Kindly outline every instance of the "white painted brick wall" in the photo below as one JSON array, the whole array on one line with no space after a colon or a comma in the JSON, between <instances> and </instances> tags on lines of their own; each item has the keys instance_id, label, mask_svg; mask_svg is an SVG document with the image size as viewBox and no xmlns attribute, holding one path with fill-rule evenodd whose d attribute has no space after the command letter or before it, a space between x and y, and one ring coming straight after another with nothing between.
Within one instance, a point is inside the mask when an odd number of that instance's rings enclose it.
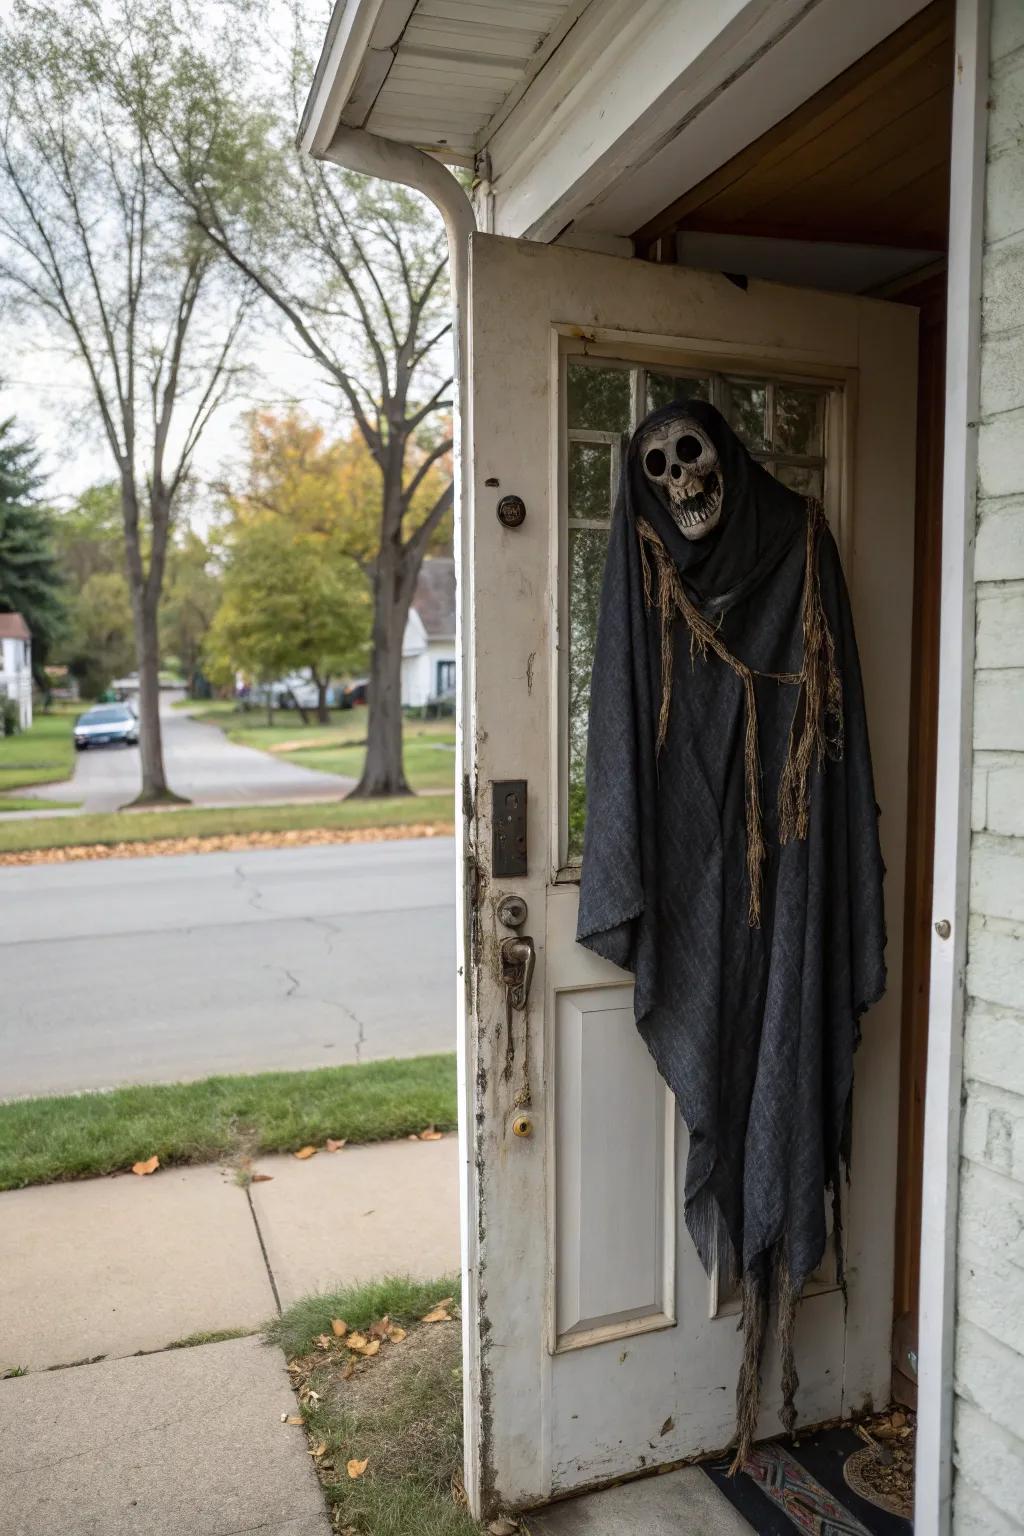
<instances>
[{"instance_id":1,"label":"white painted brick wall","mask_svg":"<svg viewBox=\"0 0 1024 1536\"><path fill-rule=\"evenodd\" d=\"M1024 131L1024 0L994 0L985 232L977 541L975 554L976 626L972 836L960 1195L954 1444L955 1478L953 1523L956 1536L1020 1536L1024 1531Z\"/></svg>"}]
</instances>

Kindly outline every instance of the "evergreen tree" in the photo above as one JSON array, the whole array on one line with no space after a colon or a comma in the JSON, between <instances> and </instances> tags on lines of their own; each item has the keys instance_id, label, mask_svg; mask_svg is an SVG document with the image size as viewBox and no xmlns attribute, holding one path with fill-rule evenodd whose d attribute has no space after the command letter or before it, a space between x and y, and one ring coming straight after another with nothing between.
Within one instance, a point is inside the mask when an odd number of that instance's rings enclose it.
<instances>
[{"instance_id":1,"label":"evergreen tree","mask_svg":"<svg viewBox=\"0 0 1024 1536\"><path fill-rule=\"evenodd\" d=\"M18 435L12 418L0 423L0 612L20 612L31 631L33 667L37 683L45 688L44 662L52 646L60 638L66 621L61 579L54 550L51 513L36 498L42 482L38 470L38 455L32 441Z\"/></svg>"}]
</instances>

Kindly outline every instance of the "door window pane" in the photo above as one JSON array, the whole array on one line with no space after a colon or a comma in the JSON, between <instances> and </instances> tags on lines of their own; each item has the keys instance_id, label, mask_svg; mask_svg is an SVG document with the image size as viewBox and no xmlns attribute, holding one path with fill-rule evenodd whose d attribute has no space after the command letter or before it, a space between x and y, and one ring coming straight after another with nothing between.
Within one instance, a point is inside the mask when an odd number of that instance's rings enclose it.
<instances>
[{"instance_id":1,"label":"door window pane","mask_svg":"<svg viewBox=\"0 0 1024 1536\"><path fill-rule=\"evenodd\" d=\"M611 444L574 441L569 444L568 467L569 514L571 518L590 519L605 519L609 518L615 492L613 481L613 453Z\"/></svg>"},{"instance_id":2,"label":"door window pane","mask_svg":"<svg viewBox=\"0 0 1024 1536\"><path fill-rule=\"evenodd\" d=\"M569 360L566 370L568 441L565 446L568 491L563 554L566 570L567 609L562 616L562 727L561 756L564 778L560 862L571 879L581 860L585 818L585 770L591 674L600 590L622 445L645 413L678 399L704 398L719 408L755 458L791 490L824 500L826 487L825 430L827 403L835 385L786 382L765 377L690 376L645 369L637 365L605 366Z\"/></svg>"},{"instance_id":3,"label":"door window pane","mask_svg":"<svg viewBox=\"0 0 1024 1536\"><path fill-rule=\"evenodd\" d=\"M627 433L630 429L630 401L631 371L627 368L602 368L579 364L569 364L567 371L567 411L569 428Z\"/></svg>"},{"instance_id":4,"label":"door window pane","mask_svg":"<svg viewBox=\"0 0 1024 1536\"><path fill-rule=\"evenodd\" d=\"M820 500L822 496L822 470L818 467L788 464L777 464L774 469L775 477L783 484L803 495L812 496Z\"/></svg>"},{"instance_id":5,"label":"door window pane","mask_svg":"<svg viewBox=\"0 0 1024 1536\"><path fill-rule=\"evenodd\" d=\"M646 411L658 409L676 400L697 399L710 400L710 380L662 374L648 373L646 383Z\"/></svg>"},{"instance_id":6,"label":"door window pane","mask_svg":"<svg viewBox=\"0 0 1024 1536\"><path fill-rule=\"evenodd\" d=\"M767 389L764 384L743 380L725 380L723 392L722 413L749 450L754 453L763 452L767 445L766 426Z\"/></svg>"},{"instance_id":7,"label":"door window pane","mask_svg":"<svg viewBox=\"0 0 1024 1536\"><path fill-rule=\"evenodd\" d=\"M779 452L813 456L820 455L822 451L824 407L824 392L820 389L790 387L777 385L774 392L774 420L773 447Z\"/></svg>"},{"instance_id":8,"label":"door window pane","mask_svg":"<svg viewBox=\"0 0 1024 1536\"><path fill-rule=\"evenodd\" d=\"M568 861L579 863L582 853L585 812L585 774L590 688L602 576L607 553L608 535L602 530L569 528L569 587L568 728L569 734L568 817Z\"/></svg>"}]
</instances>

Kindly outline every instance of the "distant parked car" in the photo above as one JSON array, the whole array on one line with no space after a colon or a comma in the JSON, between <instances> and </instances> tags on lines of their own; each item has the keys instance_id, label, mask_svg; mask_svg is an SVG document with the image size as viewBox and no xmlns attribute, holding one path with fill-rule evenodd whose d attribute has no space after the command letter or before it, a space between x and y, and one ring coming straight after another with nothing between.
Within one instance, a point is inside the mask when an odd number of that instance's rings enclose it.
<instances>
[{"instance_id":1,"label":"distant parked car","mask_svg":"<svg viewBox=\"0 0 1024 1536\"><path fill-rule=\"evenodd\" d=\"M368 702L368 680L359 680L346 685L342 693L340 703L341 709L350 709L357 706L366 706Z\"/></svg>"},{"instance_id":2,"label":"distant parked car","mask_svg":"<svg viewBox=\"0 0 1024 1536\"><path fill-rule=\"evenodd\" d=\"M118 744L137 745L139 738L139 722L133 711L124 704L104 704L96 706L82 714L76 721L73 732L75 748L80 751L90 747Z\"/></svg>"}]
</instances>

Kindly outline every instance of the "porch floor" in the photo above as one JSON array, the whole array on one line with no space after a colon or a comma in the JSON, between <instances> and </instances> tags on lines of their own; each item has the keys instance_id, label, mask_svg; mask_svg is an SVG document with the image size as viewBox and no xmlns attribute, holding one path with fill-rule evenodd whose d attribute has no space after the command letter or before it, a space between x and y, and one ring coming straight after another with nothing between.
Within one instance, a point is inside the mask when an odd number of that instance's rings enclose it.
<instances>
[{"instance_id":1,"label":"porch floor","mask_svg":"<svg viewBox=\"0 0 1024 1536\"><path fill-rule=\"evenodd\" d=\"M795 1536L795 1531L831 1536L912 1536L911 1521L869 1502L846 1483L843 1469L850 1456L863 1452L863 1444L850 1428L837 1428L808 1436L792 1448L778 1441L759 1445L738 1477L727 1477L727 1461L711 1462L640 1480L564 1502L527 1518L530 1536L643 1536Z\"/></svg>"}]
</instances>

